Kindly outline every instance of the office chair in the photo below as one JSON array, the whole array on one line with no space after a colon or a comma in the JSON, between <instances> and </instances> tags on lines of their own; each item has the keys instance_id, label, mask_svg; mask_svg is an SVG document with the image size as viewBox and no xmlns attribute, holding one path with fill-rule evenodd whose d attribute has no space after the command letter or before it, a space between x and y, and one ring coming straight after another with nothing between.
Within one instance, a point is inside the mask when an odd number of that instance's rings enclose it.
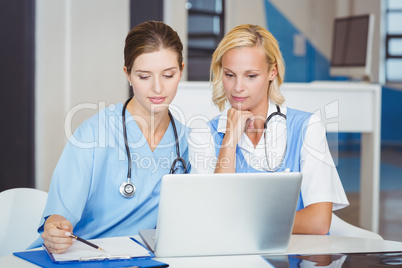
<instances>
[{"instance_id":1,"label":"office chair","mask_svg":"<svg viewBox=\"0 0 402 268\"><path fill-rule=\"evenodd\" d=\"M10 254L17 251L24 251L32 242L38 238L37 230L47 199L48 193L40 190L28 188L15 188L0 192L0 213L1 217L0 224L0 257Z\"/></svg>"},{"instance_id":2,"label":"office chair","mask_svg":"<svg viewBox=\"0 0 402 268\"><path fill-rule=\"evenodd\" d=\"M374 239L378 239L383 240L383 238L378 234L350 224L343 220L333 213L332 218L330 230L330 235L356 237Z\"/></svg>"}]
</instances>

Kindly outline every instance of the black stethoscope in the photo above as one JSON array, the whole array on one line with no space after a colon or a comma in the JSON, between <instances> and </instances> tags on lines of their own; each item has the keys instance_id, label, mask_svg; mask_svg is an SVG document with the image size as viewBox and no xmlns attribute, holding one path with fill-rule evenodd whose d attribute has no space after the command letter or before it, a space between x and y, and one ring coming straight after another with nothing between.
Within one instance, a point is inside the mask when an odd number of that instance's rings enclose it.
<instances>
[{"instance_id":1,"label":"black stethoscope","mask_svg":"<svg viewBox=\"0 0 402 268\"><path fill-rule=\"evenodd\" d=\"M280 164L273 168L270 167L269 163L269 159L267 151L266 134L267 127L269 122L274 116L278 116L283 117L286 121L286 115L282 113L281 113L280 109L278 105L276 105L277 109L277 111L271 114L266 120L264 124L264 142L265 154L267 162L267 167L262 167L267 171L274 172L280 168L283 162L285 155L287 147L287 143L286 145L283 152L283 156L280 160Z\"/></svg>"},{"instance_id":2,"label":"black stethoscope","mask_svg":"<svg viewBox=\"0 0 402 268\"><path fill-rule=\"evenodd\" d=\"M132 97L125 102L122 112L123 129L123 133L128 161L128 165L127 182L123 182L120 187L119 190L122 196L128 198L132 197L136 191L135 185L131 181L131 169L132 167L131 156L128 145L126 126L125 115L126 108ZM176 153L177 157L173 162L169 174L174 174L179 168L175 168L178 162L181 162L185 173L187 173L187 170L185 161L180 155L178 136L176 126L172 115L168 109L168 114L172 125L175 138L176 149Z\"/></svg>"}]
</instances>

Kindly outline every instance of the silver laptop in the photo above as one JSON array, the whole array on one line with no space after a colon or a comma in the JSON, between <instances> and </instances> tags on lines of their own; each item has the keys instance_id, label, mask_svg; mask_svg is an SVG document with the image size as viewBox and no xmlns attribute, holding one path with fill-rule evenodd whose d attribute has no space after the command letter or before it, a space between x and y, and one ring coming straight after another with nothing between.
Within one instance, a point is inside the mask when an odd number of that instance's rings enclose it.
<instances>
[{"instance_id":1,"label":"silver laptop","mask_svg":"<svg viewBox=\"0 0 402 268\"><path fill-rule=\"evenodd\" d=\"M216 255L276 253L286 252L291 235L302 178L301 173L237 173L235 174L189 174L165 175L162 179L158 217L156 230L140 230L139 234L149 249L153 251L156 257L207 256Z\"/></svg>"}]
</instances>

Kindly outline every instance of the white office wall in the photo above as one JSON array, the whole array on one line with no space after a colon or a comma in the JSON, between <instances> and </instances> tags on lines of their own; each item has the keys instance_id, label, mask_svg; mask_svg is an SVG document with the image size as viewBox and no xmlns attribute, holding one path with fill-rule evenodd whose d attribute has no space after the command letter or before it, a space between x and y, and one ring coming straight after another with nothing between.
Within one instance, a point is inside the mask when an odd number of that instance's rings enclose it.
<instances>
[{"instance_id":1,"label":"white office wall","mask_svg":"<svg viewBox=\"0 0 402 268\"><path fill-rule=\"evenodd\" d=\"M164 22L173 28L178 34L183 44L183 53L184 63L186 64L187 54L187 42L188 44L187 29L188 29L187 24L188 13L185 7L187 0L164 0L164 10L163 12ZM182 80L185 81L187 80L187 67L186 65L183 71Z\"/></svg>"},{"instance_id":2,"label":"white office wall","mask_svg":"<svg viewBox=\"0 0 402 268\"><path fill-rule=\"evenodd\" d=\"M266 19L265 12L264 0L248 0L246 1L242 0L225 0L225 33L226 33L236 26L243 24L254 24L259 25L266 28L267 23Z\"/></svg>"},{"instance_id":3,"label":"white office wall","mask_svg":"<svg viewBox=\"0 0 402 268\"><path fill-rule=\"evenodd\" d=\"M62 1L46 0L36 0L36 87L35 98L35 165L36 187L47 192L52 174L57 162L71 132L88 117L97 112L97 108L125 100L128 95L128 85L123 72L124 59L123 58L124 40L129 30L129 0L114 1L104 0L66 0ZM73 115L70 128L69 114Z\"/></svg>"}]
</instances>

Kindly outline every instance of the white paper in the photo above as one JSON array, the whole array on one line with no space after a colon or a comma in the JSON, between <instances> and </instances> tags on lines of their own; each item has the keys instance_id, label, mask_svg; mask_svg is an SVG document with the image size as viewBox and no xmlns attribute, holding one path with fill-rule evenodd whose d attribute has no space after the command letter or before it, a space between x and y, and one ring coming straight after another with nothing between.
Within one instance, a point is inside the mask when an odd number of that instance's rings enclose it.
<instances>
[{"instance_id":1,"label":"white paper","mask_svg":"<svg viewBox=\"0 0 402 268\"><path fill-rule=\"evenodd\" d=\"M151 255L148 250L128 237L113 237L111 238L105 238L89 240L88 241L100 247L106 251L104 252L98 249L93 248L86 244L79 241L75 241L71 247L65 252L61 254L52 254L56 262L57 261L86 261L108 259L127 259L137 257L147 257Z\"/></svg>"}]
</instances>

